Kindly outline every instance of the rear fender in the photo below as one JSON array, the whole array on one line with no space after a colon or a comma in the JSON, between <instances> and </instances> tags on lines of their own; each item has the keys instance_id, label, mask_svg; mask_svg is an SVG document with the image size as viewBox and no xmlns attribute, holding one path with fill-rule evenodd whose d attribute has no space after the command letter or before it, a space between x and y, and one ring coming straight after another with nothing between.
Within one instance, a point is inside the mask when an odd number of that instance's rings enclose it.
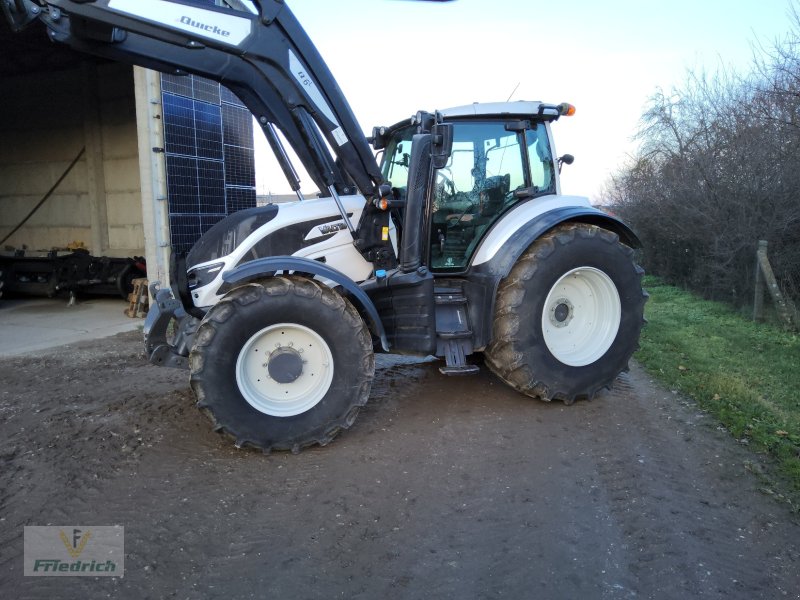
<instances>
[{"instance_id":1,"label":"rear fender","mask_svg":"<svg viewBox=\"0 0 800 600\"><path fill-rule=\"evenodd\" d=\"M273 276L279 272L293 272L314 277L318 277L331 281L340 286L347 292L358 308L367 318L368 325L373 334L380 339L384 351L389 351L389 343L377 310L369 297L360 287L357 283L339 271L319 261L293 256L275 256L249 261L222 275L224 283L218 293L224 293L237 286L260 279Z\"/></svg>"},{"instance_id":2,"label":"rear fender","mask_svg":"<svg viewBox=\"0 0 800 600\"><path fill-rule=\"evenodd\" d=\"M641 247L641 242L632 229L619 219L593 207L567 206L557 208L537 215L521 225L499 242L493 241L491 232L479 249L473 263L473 269L503 277L507 276L519 256L537 239L560 224L568 222L576 222L592 224L617 234L623 243L635 249ZM514 214L510 213L506 218L515 219ZM497 224L503 224L504 218Z\"/></svg>"},{"instance_id":3,"label":"rear fender","mask_svg":"<svg viewBox=\"0 0 800 600\"><path fill-rule=\"evenodd\" d=\"M478 252L467 277L476 295L482 300L471 305L470 317L475 329L475 348L483 347L491 341L493 320L497 290L502 279L507 277L517 260L528 247L543 235L563 223L575 222L592 224L617 234L622 242L632 248L641 248L641 242L632 229L620 220L604 212L589 206L562 206L537 215L515 229L512 233L505 235L500 242L490 240L492 232L487 237ZM491 254L485 246L487 242L492 243ZM510 213L506 218L514 218Z\"/></svg>"}]
</instances>

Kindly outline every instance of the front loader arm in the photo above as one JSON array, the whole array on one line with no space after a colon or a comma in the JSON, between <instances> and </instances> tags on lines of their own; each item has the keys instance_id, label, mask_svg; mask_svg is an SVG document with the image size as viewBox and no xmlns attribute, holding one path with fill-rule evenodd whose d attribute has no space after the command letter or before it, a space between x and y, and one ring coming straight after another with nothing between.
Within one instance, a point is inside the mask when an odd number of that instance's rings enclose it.
<instances>
[{"instance_id":1,"label":"front loader arm","mask_svg":"<svg viewBox=\"0 0 800 600\"><path fill-rule=\"evenodd\" d=\"M263 124L274 123L283 133L322 192L334 185L340 192L351 193L346 184L351 179L366 197L376 195L382 176L365 137L336 81L319 53L288 7L280 0L258 0L252 3L258 13L194 3L187 0L49 0L13 0L28 10L28 15L17 15L17 21L28 20L35 14L45 23L53 40L66 43L79 51L168 72L189 72L218 81L232 89ZM333 149L344 172L340 171L327 148Z\"/></svg>"}]
</instances>

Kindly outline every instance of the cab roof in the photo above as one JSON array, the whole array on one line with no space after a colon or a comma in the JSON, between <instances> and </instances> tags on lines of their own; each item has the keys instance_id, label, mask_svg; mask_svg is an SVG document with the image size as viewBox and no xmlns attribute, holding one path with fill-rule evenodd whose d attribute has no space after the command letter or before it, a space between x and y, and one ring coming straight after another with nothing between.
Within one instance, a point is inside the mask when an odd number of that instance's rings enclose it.
<instances>
[{"instance_id":1,"label":"cab roof","mask_svg":"<svg viewBox=\"0 0 800 600\"><path fill-rule=\"evenodd\" d=\"M549 120L557 119L561 114L557 105L546 104L539 101L525 101L521 100L512 102L499 102L477 103L438 110L445 120L468 117L483 116L501 116L531 118L543 118Z\"/></svg>"}]
</instances>

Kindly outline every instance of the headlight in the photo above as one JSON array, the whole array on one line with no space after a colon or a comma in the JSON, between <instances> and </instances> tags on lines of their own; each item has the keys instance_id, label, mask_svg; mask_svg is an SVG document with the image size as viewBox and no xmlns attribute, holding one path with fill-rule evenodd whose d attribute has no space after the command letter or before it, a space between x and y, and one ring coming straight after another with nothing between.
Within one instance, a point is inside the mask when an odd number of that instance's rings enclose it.
<instances>
[{"instance_id":1,"label":"headlight","mask_svg":"<svg viewBox=\"0 0 800 600\"><path fill-rule=\"evenodd\" d=\"M190 269L187 274L188 286L191 291L207 284L214 280L218 275L224 266L224 263L217 263L215 264L195 269Z\"/></svg>"}]
</instances>

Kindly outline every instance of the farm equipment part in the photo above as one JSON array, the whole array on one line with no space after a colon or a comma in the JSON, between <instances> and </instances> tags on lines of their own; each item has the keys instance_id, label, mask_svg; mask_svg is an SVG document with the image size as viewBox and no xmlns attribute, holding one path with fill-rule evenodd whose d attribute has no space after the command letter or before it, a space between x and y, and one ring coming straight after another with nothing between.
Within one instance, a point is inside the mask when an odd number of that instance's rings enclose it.
<instances>
[{"instance_id":1,"label":"farm equipment part","mask_svg":"<svg viewBox=\"0 0 800 600\"><path fill-rule=\"evenodd\" d=\"M98 257L90 255L88 251L80 249L68 252L51 251L39 256L29 255L24 251L16 251L13 256L0 255L0 294L50 297L67 293L73 296L77 294L118 295L125 299L133 289L133 279L144 276L146 266L142 257L128 258Z\"/></svg>"},{"instance_id":2,"label":"farm equipment part","mask_svg":"<svg viewBox=\"0 0 800 600\"><path fill-rule=\"evenodd\" d=\"M526 395L570 404L612 384L637 347L646 296L633 255L639 239L623 222L591 206L585 198L561 195L559 170L572 156L557 157L550 124L574 112L572 105L535 102L483 103L427 112L364 136L334 77L287 5L281 0L229 0L212 5L177 0L6 0L4 6L12 27L21 28L37 18L45 23L50 38L85 52L170 73L193 73L221 82L239 96L258 121L299 201L239 211L207 231L186 256L174 256L172 288L152 284L153 301L145 325L145 347L153 364L189 368L198 406L239 446L296 451L313 444L325 445L351 425L370 394L376 352L434 355L444 359L443 374L469 374L479 369L468 357L482 353L486 365L504 381ZM278 131L293 149L321 194L317 199L305 200Z\"/></svg>"}]
</instances>

